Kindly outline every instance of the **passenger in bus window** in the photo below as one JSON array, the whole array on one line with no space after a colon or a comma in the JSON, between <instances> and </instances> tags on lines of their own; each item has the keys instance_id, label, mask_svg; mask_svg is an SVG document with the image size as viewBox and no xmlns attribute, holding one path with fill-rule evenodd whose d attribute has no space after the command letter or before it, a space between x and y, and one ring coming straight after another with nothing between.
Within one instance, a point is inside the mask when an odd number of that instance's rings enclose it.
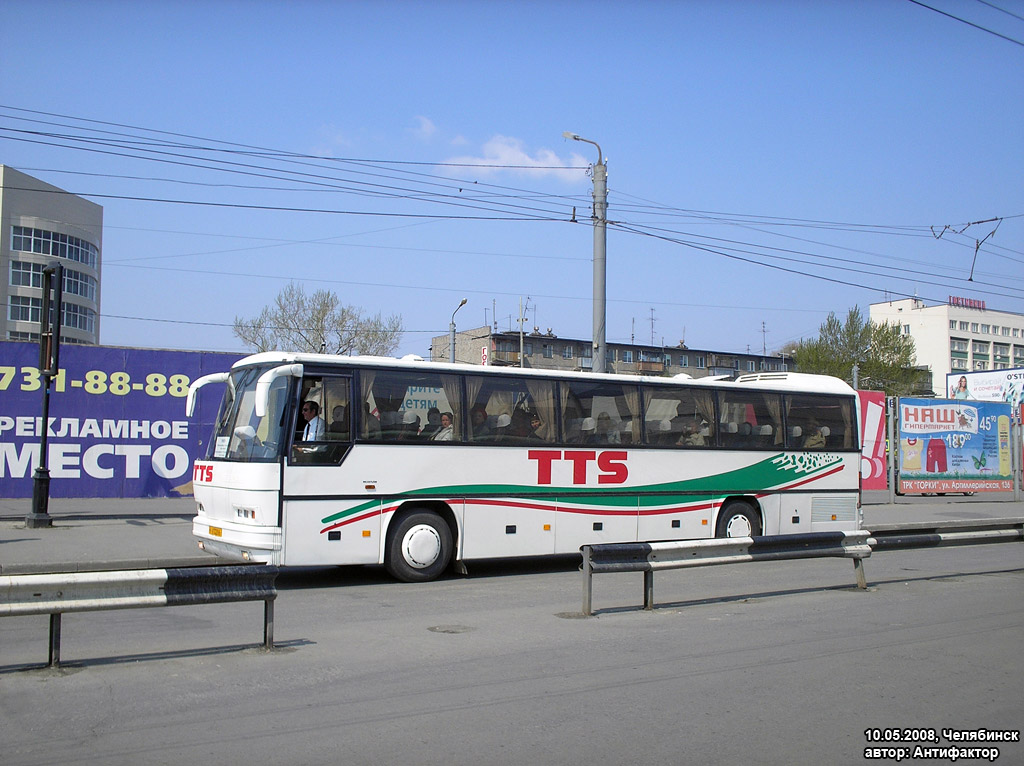
<instances>
[{"instance_id":1,"label":"passenger in bus window","mask_svg":"<svg viewBox=\"0 0 1024 766\"><path fill-rule=\"evenodd\" d=\"M703 435L703 424L699 418L694 418L684 423L682 433L676 445L685 446L696 446L700 447L705 446L705 439Z\"/></svg>"},{"instance_id":2,"label":"passenger in bus window","mask_svg":"<svg viewBox=\"0 0 1024 766\"><path fill-rule=\"evenodd\" d=\"M422 438L429 440L435 438L438 433L442 430L442 415L440 411L437 407L431 407L427 413L427 422L420 434Z\"/></svg>"},{"instance_id":3,"label":"passenger in bus window","mask_svg":"<svg viewBox=\"0 0 1024 766\"><path fill-rule=\"evenodd\" d=\"M438 429L429 439L436 441L452 441L454 436L453 417L452 413L448 412L444 412L439 415L440 420Z\"/></svg>"},{"instance_id":4,"label":"passenger in bus window","mask_svg":"<svg viewBox=\"0 0 1024 766\"><path fill-rule=\"evenodd\" d=\"M332 411L332 421L328 429L329 433L340 434L345 434L348 432L347 413L347 408L343 405L336 405Z\"/></svg>"},{"instance_id":5,"label":"passenger in bus window","mask_svg":"<svg viewBox=\"0 0 1024 766\"><path fill-rule=\"evenodd\" d=\"M305 401L302 406L301 411L303 417L306 421L302 436L302 441L318 441L323 439L326 428L325 421L319 415L320 408L318 403L314 401Z\"/></svg>"},{"instance_id":6,"label":"passenger in bus window","mask_svg":"<svg viewBox=\"0 0 1024 766\"><path fill-rule=\"evenodd\" d=\"M497 418L494 432L495 442L506 442L510 440L510 429L512 421L511 416L506 413L502 413Z\"/></svg>"},{"instance_id":7,"label":"passenger in bus window","mask_svg":"<svg viewBox=\"0 0 1024 766\"><path fill-rule=\"evenodd\" d=\"M807 423L807 435L804 440L803 445L803 449L824 449L826 445L826 441L825 436L817 422L812 418Z\"/></svg>"},{"instance_id":8,"label":"passenger in bus window","mask_svg":"<svg viewBox=\"0 0 1024 766\"><path fill-rule=\"evenodd\" d=\"M401 426L398 436L398 440L409 441L417 440L419 436L420 417L411 411L405 411L402 417Z\"/></svg>"},{"instance_id":9,"label":"passenger in bus window","mask_svg":"<svg viewBox=\"0 0 1024 766\"><path fill-rule=\"evenodd\" d=\"M534 439L543 441L545 439L541 436L540 431L543 425L543 422L538 412L532 413L530 418L531 438Z\"/></svg>"},{"instance_id":10,"label":"passenger in bus window","mask_svg":"<svg viewBox=\"0 0 1024 766\"><path fill-rule=\"evenodd\" d=\"M536 434L533 425L533 416L522 410L517 409L511 417L511 422L509 433L511 440L520 442L527 441L541 441L540 436Z\"/></svg>"},{"instance_id":11,"label":"passenger in bus window","mask_svg":"<svg viewBox=\"0 0 1024 766\"><path fill-rule=\"evenodd\" d=\"M621 438L619 432L614 429L610 415L606 412L601 412L596 421L596 425L595 442L602 444L617 444L621 443Z\"/></svg>"},{"instance_id":12,"label":"passenger in bus window","mask_svg":"<svg viewBox=\"0 0 1024 766\"><path fill-rule=\"evenodd\" d=\"M484 406L477 404L470 410L471 426L471 436L473 440L480 440L492 435L491 429L487 423L487 413Z\"/></svg>"}]
</instances>

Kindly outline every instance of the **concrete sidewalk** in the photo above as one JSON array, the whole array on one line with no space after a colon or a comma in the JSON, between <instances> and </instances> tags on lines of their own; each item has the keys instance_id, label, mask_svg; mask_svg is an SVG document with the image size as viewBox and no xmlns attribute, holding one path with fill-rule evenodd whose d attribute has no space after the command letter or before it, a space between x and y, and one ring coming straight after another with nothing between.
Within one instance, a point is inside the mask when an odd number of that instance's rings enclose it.
<instances>
[{"instance_id":1,"label":"concrete sidewalk","mask_svg":"<svg viewBox=\"0 0 1024 766\"><path fill-rule=\"evenodd\" d=\"M220 560L200 550L191 534L191 519L196 509L193 498L156 499L52 499L48 508L54 522L52 528L28 529L23 521L31 509L31 499L0 499L0 574L8 575L60 571L98 571L112 569L214 565ZM865 526L906 522L973 520L992 518L1024 517L1024 503L1011 501L995 502L979 497L903 497L898 504L864 504Z\"/></svg>"},{"instance_id":2,"label":"concrete sidewalk","mask_svg":"<svg viewBox=\"0 0 1024 766\"><path fill-rule=\"evenodd\" d=\"M208 565L218 563L217 558L200 550L191 534L191 519L196 511L193 498L156 499L51 499L49 506L53 527L28 529L23 521L31 509L31 499L0 499L0 574L23 574L59 571L64 572Z\"/></svg>"}]
</instances>

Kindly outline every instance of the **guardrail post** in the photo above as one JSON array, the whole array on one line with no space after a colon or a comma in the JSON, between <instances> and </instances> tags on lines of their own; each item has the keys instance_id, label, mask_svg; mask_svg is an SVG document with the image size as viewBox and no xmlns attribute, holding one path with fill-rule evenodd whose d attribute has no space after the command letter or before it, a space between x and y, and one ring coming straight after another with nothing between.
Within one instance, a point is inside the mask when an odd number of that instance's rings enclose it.
<instances>
[{"instance_id":1,"label":"guardrail post","mask_svg":"<svg viewBox=\"0 0 1024 766\"><path fill-rule=\"evenodd\" d=\"M862 558L854 558L853 560L857 582L858 589L867 589L866 575L865 574Z\"/></svg>"},{"instance_id":2,"label":"guardrail post","mask_svg":"<svg viewBox=\"0 0 1024 766\"><path fill-rule=\"evenodd\" d=\"M583 546L583 562L582 567L583 575L583 592L582 615L587 616L592 616L592 583L593 579L592 558L591 559L592 551L591 546Z\"/></svg>"},{"instance_id":3,"label":"guardrail post","mask_svg":"<svg viewBox=\"0 0 1024 766\"><path fill-rule=\"evenodd\" d=\"M647 570L643 572L644 582L644 610L653 610L654 604L654 595L653 582L654 574L653 570Z\"/></svg>"},{"instance_id":4,"label":"guardrail post","mask_svg":"<svg viewBox=\"0 0 1024 766\"><path fill-rule=\"evenodd\" d=\"M59 667L60 659L61 625L61 613L57 612L49 615L49 644L48 667Z\"/></svg>"},{"instance_id":5,"label":"guardrail post","mask_svg":"<svg viewBox=\"0 0 1024 766\"><path fill-rule=\"evenodd\" d=\"M264 613L264 648L271 651L274 647L274 641L273 637L274 629L274 599L266 599L264 602L265 606Z\"/></svg>"}]
</instances>

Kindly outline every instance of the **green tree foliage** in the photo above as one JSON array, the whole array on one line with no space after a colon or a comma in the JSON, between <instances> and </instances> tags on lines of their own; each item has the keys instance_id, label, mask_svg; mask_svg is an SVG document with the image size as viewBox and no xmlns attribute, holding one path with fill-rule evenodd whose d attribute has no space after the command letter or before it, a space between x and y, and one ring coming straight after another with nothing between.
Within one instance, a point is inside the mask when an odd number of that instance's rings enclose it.
<instances>
[{"instance_id":1,"label":"green tree foliage","mask_svg":"<svg viewBox=\"0 0 1024 766\"><path fill-rule=\"evenodd\" d=\"M235 318L233 330L235 335L257 352L275 350L279 351L320 352L351 355L366 354L387 356L393 354L400 342L403 330L401 316L393 315L385 318L379 313L374 316L364 316L359 308L343 305L336 294L327 290L319 290L308 296L301 285L291 283L281 290L273 304L264 308L254 319Z\"/></svg>"},{"instance_id":2,"label":"green tree foliage","mask_svg":"<svg viewBox=\"0 0 1024 766\"><path fill-rule=\"evenodd\" d=\"M930 372L915 367L915 350L912 337L901 333L898 324L874 323L865 319L858 306L849 310L845 323L831 313L819 329L819 336L816 340L802 341L792 350L796 368L801 372L825 374L840 378L852 384L854 364L859 363L858 385L862 389L883 390L890 395L909 395L930 389Z\"/></svg>"}]
</instances>

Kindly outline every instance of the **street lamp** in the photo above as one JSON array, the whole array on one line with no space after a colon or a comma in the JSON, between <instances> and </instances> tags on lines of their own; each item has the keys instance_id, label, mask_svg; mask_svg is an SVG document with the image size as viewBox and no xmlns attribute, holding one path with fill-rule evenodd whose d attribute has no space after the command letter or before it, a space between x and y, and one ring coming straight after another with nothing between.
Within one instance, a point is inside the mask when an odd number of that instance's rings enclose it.
<instances>
[{"instance_id":1,"label":"street lamp","mask_svg":"<svg viewBox=\"0 0 1024 766\"><path fill-rule=\"evenodd\" d=\"M463 298L452 314L450 325L450 350L449 359L451 363L455 363L456 328L454 317L458 310L467 303L467 299Z\"/></svg>"},{"instance_id":2,"label":"street lamp","mask_svg":"<svg viewBox=\"0 0 1024 766\"><path fill-rule=\"evenodd\" d=\"M606 366L606 235L607 211L607 168L599 144L569 131L564 131L563 138L589 143L598 148L598 159L593 172L593 189L594 207L593 212L594 230L593 258L594 262L593 291L593 343L594 351L593 372L605 372Z\"/></svg>"}]
</instances>

